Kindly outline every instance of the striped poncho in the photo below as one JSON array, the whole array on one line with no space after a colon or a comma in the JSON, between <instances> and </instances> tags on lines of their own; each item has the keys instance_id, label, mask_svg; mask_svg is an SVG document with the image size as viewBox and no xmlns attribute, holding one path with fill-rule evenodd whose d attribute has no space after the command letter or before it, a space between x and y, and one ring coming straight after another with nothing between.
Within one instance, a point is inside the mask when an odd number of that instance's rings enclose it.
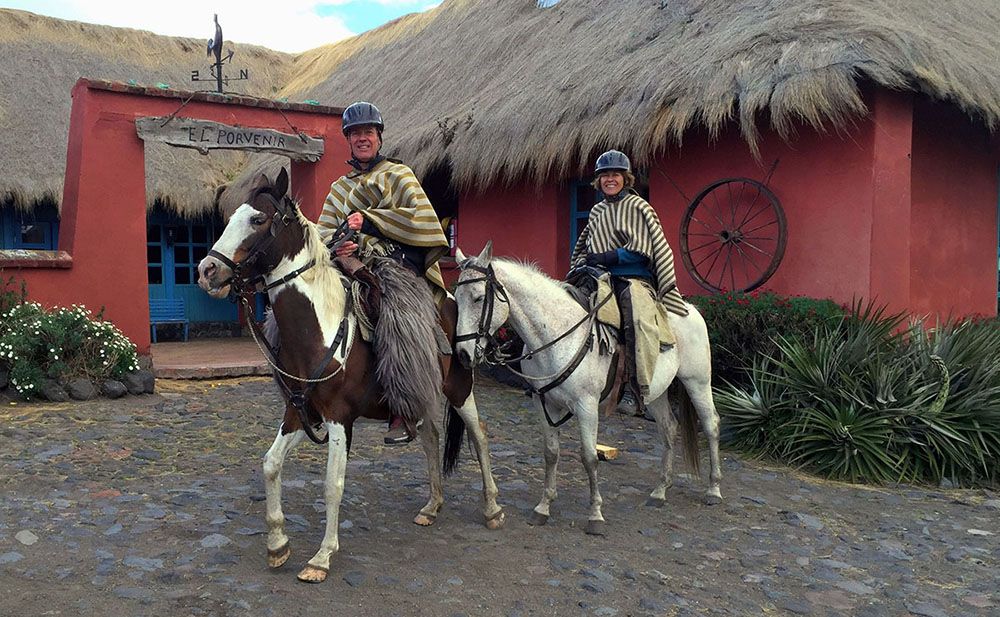
<instances>
[{"instance_id":1,"label":"striped poncho","mask_svg":"<svg viewBox=\"0 0 1000 617\"><path fill-rule=\"evenodd\" d=\"M666 240L659 218L649 203L631 191L620 200L615 202L603 201L592 208L586 228L580 233L570 261L575 266L583 264L588 253L601 253L622 248L641 254L649 260L648 267L653 276L657 299L671 312L684 316L688 314L688 309L676 287L676 279L672 251Z\"/></svg>"},{"instance_id":2,"label":"striped poncho","mask_svg":"<svg viewBox=\"0 0 1000 617\"><path fill-rule=\"evenodd\" d=\"M449 246L439 219L424 191L410 168L396 161L384 159L367 172L353 171L333 183L318 221L321 233L326 240L353 211L362 212L367 220L386 238L397 243L426 249L424 275L433 286L435 299L443 298L447 291L437 261L448 252ZM359 250L362 257L389 255L393 248L379 238L359 233Z\"/></svg>"}]
</instances>

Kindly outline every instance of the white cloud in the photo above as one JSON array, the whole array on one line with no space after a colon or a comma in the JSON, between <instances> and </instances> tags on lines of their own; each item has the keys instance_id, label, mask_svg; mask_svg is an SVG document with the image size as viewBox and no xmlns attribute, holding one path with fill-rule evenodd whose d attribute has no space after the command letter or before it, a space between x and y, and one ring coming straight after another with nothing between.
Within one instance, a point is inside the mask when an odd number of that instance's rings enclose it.
<instances>
[{"instance_id":1,"label":"white cloud","mask_svg":"<svg viewBox=\"0 0 1000 617\"><path fill-rule=\"evenodd\" d=\"M213 13L218 13L225 40L260 45L285 52L298 52L335 42L354 35L337 15L320 17L315 11L317 0L281 0L277 3L242 0L172 0L166 3L147 2L106 2L87 0L39 1L16 0L12 2L0 2L0 6L21 9L65 19L147 30L164 35L210 39L214 34ZM374 0L384 4L420 4L414 0ZM333 1L327 0L322 4L342 4L345 0Z\"/></svg>"}]
</instances>

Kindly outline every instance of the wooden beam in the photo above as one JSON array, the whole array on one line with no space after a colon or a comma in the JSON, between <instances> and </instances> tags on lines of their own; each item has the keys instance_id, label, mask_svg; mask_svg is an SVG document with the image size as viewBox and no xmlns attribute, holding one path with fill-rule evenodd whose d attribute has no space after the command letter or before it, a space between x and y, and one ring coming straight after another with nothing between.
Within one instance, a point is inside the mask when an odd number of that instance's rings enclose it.
<instances>
[{"instance_id":1,"label":"wooden beam","mask_svg":"<svg viewBox=\"0 0 1000 617\"><path fill-rule=\"evenodd\" d=\"M617 448L600 444L597 444L596 447L599 460L610 461L615 459L618 457L619 451Z\"/></svg>"},{"instance_id":2,"label":"wooden beam","mask_svg":"<svg viewBox=\"0 0 1000 617\"><path fill-rule=\"evenodd\" d=\"M320 159L324 151L324 141L302 134L290 134L270 129L234 126L210 121L180 117L142 117L135 120L138 135L141 140L164 143L176 147L193 148L206 155L211 149L240 150L280 154L295 160L314 162Z\"/></svg>"}]
</instances>

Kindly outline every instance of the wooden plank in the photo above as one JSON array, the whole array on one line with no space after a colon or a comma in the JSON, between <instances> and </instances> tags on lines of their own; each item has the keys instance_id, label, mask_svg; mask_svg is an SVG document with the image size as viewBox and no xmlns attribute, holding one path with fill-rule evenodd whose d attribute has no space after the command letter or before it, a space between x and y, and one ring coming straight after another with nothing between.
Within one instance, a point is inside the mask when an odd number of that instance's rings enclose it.
<instances>
[{"instance_id":1,"label":"wooden plank","mask_svg":"<svg viewBox=\"0 0 1000 617\"><path fill-rule=\"evenodd\" d=\"M193 148L204 154L214 149L239 150L280 154L293 159L314 162L320 159L324 151L324 141L305 135L290 134L271 129L235 126L204 120L181 117L144 117L136 119L136 127L139 138L145 141L160 142L176 147Z\"/></svg>"},{"instance_id":2,"label":"wooden plank","mask_svg":"<svg viewBox=\"0 0 1000 617\"><path fill-rule=\"evenodd\" d=\"M597 444L596 447L599 460L610 461L615 459L618 457L619 451L617 448L600 444Z\"/></svg>"}]
</instances>

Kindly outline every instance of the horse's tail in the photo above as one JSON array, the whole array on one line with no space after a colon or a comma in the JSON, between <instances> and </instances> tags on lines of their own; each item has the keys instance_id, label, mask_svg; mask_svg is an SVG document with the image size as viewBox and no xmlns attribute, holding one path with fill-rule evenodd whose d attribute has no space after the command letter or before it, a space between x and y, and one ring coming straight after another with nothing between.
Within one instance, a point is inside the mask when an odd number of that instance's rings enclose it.
<instances>
[{"instance_id":1,"label":"horse's tail","mask_svg":"<svg viewBox=\"0 0 1000 617\"><path fill-rule=\"evenodd\" d=\"M697 412L684 385L680 383L678 388L679 410L679 422L684 444L685 459L696 474L700 473L700 461L698 443L698 425Z\"/></svg>"},{"instance_id":2,"label":"horse's tail","mask_svg":"<svg viewBox=\"0 0 1000 617\"><path fill-rule=\"evenodd\" d=\"M447 406L447 412L445 422L445 431L446 435L444 448L443 471L446 476L451 475L458 460L466 427L464 420L457 412L454 406L449 403Z\"/></svg>"}]
</instances>

